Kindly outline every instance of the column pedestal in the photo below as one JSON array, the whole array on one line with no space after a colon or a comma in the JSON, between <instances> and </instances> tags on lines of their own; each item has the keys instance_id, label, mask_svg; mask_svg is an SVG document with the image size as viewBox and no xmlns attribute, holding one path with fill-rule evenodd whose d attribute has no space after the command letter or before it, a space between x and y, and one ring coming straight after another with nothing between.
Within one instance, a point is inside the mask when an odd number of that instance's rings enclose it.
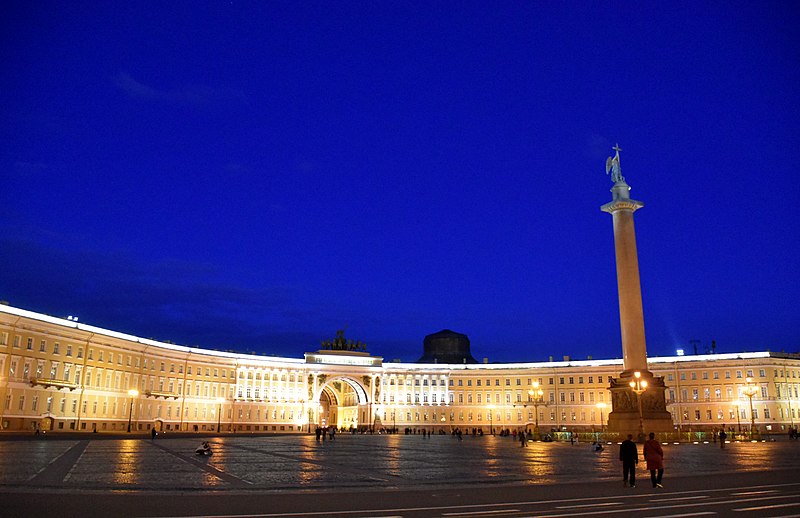
<instances>
[{"instance_id":1,"label":"column pedestal","mask_svg":"<svg viewBox=\"0 0 800 518\"><path fill-rule=\"evenodd\" d=\"M648 384L647 389L639 396L632 390L629 384L634 377L626 377L614 378L609 389L612 397L612 410L608 416L608 431L624 434L632 433L635 438L639 435L640 423L639 402L637 397L641 397L641 403L643 427L643 433L647 434L651 432L671 432L674 428L671 414L666 410L665 386L663 377L657 377L648 372L642 372L642 378L647 380Z\"/></svg>"}]
</instances>

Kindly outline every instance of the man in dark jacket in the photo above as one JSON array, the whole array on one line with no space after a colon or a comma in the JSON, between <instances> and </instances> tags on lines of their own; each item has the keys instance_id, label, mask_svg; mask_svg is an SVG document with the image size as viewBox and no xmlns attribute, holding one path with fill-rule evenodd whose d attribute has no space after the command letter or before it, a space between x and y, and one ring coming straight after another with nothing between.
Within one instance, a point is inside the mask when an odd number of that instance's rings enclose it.
<instances>
[{"instance_id":1,"label":"man in dark jacket","mask_svg":"<svg viewBox=\"0 0 800 518\"><path fill-rule=\"evenodd\" d=\"M636 466L638 463L638 450L637 445L632 441L633 435L629 434L626 439L621 443L619 457L622 462L623 468L624 487L636 487L635 481L636 471Z\"/></svg>"}]
</instances>

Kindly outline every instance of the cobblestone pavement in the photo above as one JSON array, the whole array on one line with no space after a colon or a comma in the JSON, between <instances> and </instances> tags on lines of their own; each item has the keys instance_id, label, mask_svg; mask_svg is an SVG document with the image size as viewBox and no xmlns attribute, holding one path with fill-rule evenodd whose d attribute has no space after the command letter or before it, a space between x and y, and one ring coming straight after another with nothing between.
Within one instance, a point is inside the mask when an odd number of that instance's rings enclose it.
<instances>
[{"instance_id":1,"label":"cobblestone pavement","mask_svg":"<svg viewBox=\"0 0 800 518\"><path fill-rule=\"evenodd\" d=\"M310 436L232 437L209 438L214 454L208 457L197 457L193 452L203 439L198 437L143 439L61 439L54 437L38 440L0 441L0 488L19 490L57 489L72 492L91 490L183 491L313 490L353 488L381 488L450 487L474 484L543 484L576 481L609 481L621 478L617 444L607 445L604 451L594 452L588 444L550 443L533 442L524 448L510 437L465 437L463 441L447 436L358 435L341 434L333 441L317 442ZM796 468L800 452L800 442L770 442L764 443L734 443L721 450L718 444L665 444L666 477ZM642 462L639 477L646 476Z\"/></svg>"}]
</instances>

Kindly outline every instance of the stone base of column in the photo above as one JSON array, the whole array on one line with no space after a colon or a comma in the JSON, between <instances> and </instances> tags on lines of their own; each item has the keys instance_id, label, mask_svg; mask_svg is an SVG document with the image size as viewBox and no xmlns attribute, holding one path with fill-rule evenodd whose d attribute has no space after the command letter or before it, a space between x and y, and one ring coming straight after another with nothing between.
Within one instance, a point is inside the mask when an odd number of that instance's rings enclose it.
<instances>
[{"instance_id":1,"label":"stone base of column","mask_svg":"<svg viewBox=\"0 0 800 518\"><path fill-rule=\"evenodd\" d=\"M632 434L636 439L639 435L640 429L640 420L639 401L629 384L633 377L624 373L620 378L613 379L610 389L612 397L612 410L608 417L608 431L623 434ZM648 384L647 388L641 395L641 413L644 435L653 432L670 432L674 430L674 425L671 414L666 410L665 385L662 377L656 377L648 372L643 372L642 379L646 380Z\"/></svg>"}]
</instances>

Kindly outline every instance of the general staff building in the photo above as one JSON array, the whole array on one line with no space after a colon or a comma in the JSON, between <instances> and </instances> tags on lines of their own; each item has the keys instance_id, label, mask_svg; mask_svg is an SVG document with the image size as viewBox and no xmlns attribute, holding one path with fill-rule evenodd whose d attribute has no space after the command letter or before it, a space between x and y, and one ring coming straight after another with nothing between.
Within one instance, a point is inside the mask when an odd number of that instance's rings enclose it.
<instances>
[{"instance_id":1,"label":"general staff building","mask_svg":"<svg viewBox=\"0 0 800 518\"><path fill-rule=\"evenodd\" d=\"M430 431L520 429L562 430L583 432L602 431L611 408L609 382L622 369L622 359L599 359L497 364L493 363L387 362L356 347L332 347L305 354L303 358L284 358L232 353L164 343L0 304L0 425L3 430L22 431L148 432L154 428L159 431L261 433L306 433L321 425L362 430L426 429ZM768 352L648 358L649 370L665 379L667 404L677 432L697 432L754 425L760 433L783 433L797 424L800 355Z\"/></svg>"}]
</instances>

